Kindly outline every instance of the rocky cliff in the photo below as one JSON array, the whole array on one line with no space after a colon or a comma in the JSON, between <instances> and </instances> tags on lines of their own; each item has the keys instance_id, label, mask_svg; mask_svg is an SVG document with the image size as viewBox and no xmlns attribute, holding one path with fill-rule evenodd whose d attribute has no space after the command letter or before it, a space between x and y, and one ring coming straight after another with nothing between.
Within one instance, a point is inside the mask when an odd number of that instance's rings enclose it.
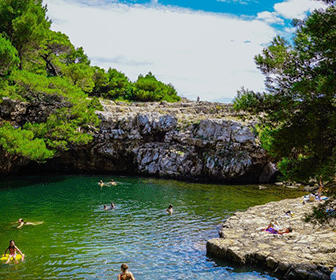
<instances>
[{"instance_id":1,"label":"rocky cliff","mask_svg":"<svg viewBox=\"0 0 336 280\"><path fill-rule=\"evenodd\" d=\"M231 105L205 102L159 103L138 103L128 104L119 102L103 101L103 110L97 113L101 120L100 129L94 130L94 142L84 147L74 147L67 152L50 161L43 165L29 164L29 168L45 168L51 170L59 170L89 172L107 172L156 176L194 180L213 180L225 182L249 183L268 182L274 174L274 170L264 150L260 147L250 124L239 121ZM44 111L40 108L34 113L26 110L23 105L6 101L0 105L0 116L18 123L22 118L31 119ZM6 166L7 172L18 166L1 162L2 167ZM17 165L26 166L26 161L21 160Z\"/></svg>"}]
</instances>

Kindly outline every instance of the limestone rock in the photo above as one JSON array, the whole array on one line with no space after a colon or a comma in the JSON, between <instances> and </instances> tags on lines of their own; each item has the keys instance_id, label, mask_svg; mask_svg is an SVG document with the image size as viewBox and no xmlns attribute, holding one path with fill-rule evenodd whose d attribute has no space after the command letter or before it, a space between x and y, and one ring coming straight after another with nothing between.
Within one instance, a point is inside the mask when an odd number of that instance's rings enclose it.
<instances>
[{"instance_id":1,"label":"limestone rock","mask_svg":"<svg viewBox=\"0 0 336 280\"><path fill-rule=\"evenodd\" d=\"M302 204L303 197L296 199L288 199L281 201L253 207L244 212L238 212L226 220L220 232L220 238L216 238L208 241L207 246L207 253L212 256L224 259L242 265L252 265L261 267L269 270L279 275L284 279L329 279L332 270L336 265L336 233L333 225L315 225L304 222L304 215L312 209L318 202ZM276 221L283 228L292 226L293 232L281 235L276 235L260 230L267 227L270 221ZM290 210L294 216L284 214Z\"/></svg>"}]
</instances>

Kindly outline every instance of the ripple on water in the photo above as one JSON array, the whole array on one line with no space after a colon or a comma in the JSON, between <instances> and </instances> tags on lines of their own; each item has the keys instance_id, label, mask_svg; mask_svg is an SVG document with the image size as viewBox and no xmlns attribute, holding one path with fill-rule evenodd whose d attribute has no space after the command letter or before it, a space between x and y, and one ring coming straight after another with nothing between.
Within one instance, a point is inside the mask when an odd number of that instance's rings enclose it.
<instances>
[{"instance_id":1,"label":"ripple on water","mask_svg":"<svg viewBox=\"0 0 336 280\"><path fill-rule=\"evenodd\" d=\"M22 280L51 279L115 279L121 263L127 262L138 280L145 279L175 279L212 280L225 279L229 280L242 279L246 280L275 279L268 275L246 269L236 270L206 257L205 245L207 239L217 236L217 226L234 211L281 198L288 194L281 190L261 192L254 187L242 186L223 186L192 184L182 182L121 177L117 179L118 187L99 188L96 183L102 177L86 176L64 176L58 177L11 180L0 182L0 200L5 203L0 204L0 211L7 214L0 217L0 239L2 248L6 248L9 239L14 239L19 247L26 255L26 261L18 265L0 265L0 279ZM30 221L45 221L42 225L17 230L12 222L16 221L20 216ZM165 211L170 202L174 205L174 214L170 217ZM102 205L117 204L117 209L105 212ZM291 192L292 197L298 195Z\"/></svg>"}]
</instances>

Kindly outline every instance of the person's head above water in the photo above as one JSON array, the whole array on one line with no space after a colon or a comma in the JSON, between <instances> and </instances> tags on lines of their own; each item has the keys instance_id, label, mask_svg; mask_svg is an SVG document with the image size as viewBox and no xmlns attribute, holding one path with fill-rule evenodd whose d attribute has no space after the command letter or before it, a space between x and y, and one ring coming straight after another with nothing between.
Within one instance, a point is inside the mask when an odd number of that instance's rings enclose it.
<instances>
[{"instance_id":1,"label":"person's head above water","mask_svg":"<svg viewBox=\"0 0 336 280\"><path fill-rule=\"evenodd\" d=\"M171 203L168 207L168 209L174 208L173 207Z\"/></svg>"},{"instance_id":2,"label":"person's head above water","mask_svg":"<svg viewBox=\"0 0 336 280\"><path fill-rule=\"evenodd\" d=\"M121 270L122 272L126 272L128 269L128 265L126 264L122 264L121 266Z\"/></svg>"},{"instance_id":3,"label":"person's head above water","mask_svg":"<svg viewBox=\"0 0 336 280\"><path fill-rule=\"evenodd\" d=\"M111 208L115 208L115 205L112 201L111 206Z\"/></svg>"}]
</instances>

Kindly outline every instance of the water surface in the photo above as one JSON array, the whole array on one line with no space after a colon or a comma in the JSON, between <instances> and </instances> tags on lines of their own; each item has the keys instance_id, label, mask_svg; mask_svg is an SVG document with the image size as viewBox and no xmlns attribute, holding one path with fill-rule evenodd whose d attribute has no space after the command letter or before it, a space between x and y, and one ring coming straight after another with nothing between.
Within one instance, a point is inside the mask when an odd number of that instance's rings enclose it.
<instances>
[{"instance_id":1,"label":"water surface","mask_svg":"<svg viewBox=\"0 0 336 280\"><path fill-rule=\"evenodd\" d=\"M234 269L226 264L207 258L205 248L206 240L218 236L217 230L220 223L235 211L246 209L251 206L288 197L296 197L302 194L297 191L287 190L281 187L274 187L259 191L258 186L230 186L195 184L174 181L123 177L114 177L119 186L100 188L97 184L99 179L107 180L112 177L82 176L56 176L54 177L22 177L18 179L8 179L0 181L0 229L0 250L5 250L9 240L13 239L26 256L25 262L17 265L0 265L0 279L22 280L26 279L116 279L121 262L128 263L137 280L146 279L197 279L201 280L236 279L277 279L266 274L249 269ZM25 226L21 229L16 229L15 221L21 217L31 222L44 221L41 226ZM117 209L110 211L103 211L103 205L112 201L117 205ZM174 206L174 214L169 217L164 211L171 202Z\"/></svg>"}]
</instances>

